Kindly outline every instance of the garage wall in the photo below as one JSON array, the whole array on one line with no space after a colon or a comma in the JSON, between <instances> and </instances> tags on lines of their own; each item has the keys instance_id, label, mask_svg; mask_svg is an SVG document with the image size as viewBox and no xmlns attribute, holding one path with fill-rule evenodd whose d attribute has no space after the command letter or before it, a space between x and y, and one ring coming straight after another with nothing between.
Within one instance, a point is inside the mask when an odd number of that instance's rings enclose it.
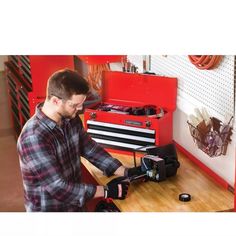
<instances>
[{"instance_id":1,"label":"garage wall","mask_svg":"<svg viewBox=\"0 0 236 236\"><path fill-rule=\"evenodd\" d=\"M232 186L234 186L235 176L235 133L233 135L231 144L228 146L227 155L211 158L206 154L197 148L192 139L187 125L188 115L194 112L195 107L199 108L203 107L207 108L209 114L221 120L225 120L225 115L229 116L234 114L234 56L224 56L218 68L213 70L200 70L194 67L189 61L187 56L176 56L168 55L161 56L151 55L150 69L157 74L162 75L176 77L178 78L178 87L177 108L174 114L174 132L173 136L175 141L185 148L187 151L191 152L194 156L211 169L225 180ZM142 64L143 56L139 55L132 55L127 58L140 68L138 72L142 72Z\"/></svg>"}]
</instances>

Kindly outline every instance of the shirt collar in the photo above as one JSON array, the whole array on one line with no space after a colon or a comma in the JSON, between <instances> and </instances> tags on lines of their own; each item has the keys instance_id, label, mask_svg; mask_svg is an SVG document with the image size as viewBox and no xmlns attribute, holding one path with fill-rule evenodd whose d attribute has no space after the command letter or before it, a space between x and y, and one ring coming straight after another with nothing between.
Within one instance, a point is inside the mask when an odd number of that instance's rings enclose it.
<instances>
[{"instance_id":1,"label":"shirt collar","mask_svg":"<svg viewBox=\"0 0 236 236\"><path fill-rule=\"evenodd\" d=\"M52 129L54 129L57 125L57 123L51 119L42 112L42 107L44 103L44 102L40 103L36 106L36 117L41 121L46 124L46 125Z\"/></svg>"}]
</instances>

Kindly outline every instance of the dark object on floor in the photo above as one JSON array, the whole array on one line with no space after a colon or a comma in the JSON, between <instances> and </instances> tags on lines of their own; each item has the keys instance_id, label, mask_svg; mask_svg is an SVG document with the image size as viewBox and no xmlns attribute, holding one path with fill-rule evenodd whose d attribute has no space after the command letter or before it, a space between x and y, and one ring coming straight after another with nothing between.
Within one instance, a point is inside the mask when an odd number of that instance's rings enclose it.
<instances>
[{"instance_id":1,"label":"dark object on floor","mask_svg":"<svg viewBox=\"0 0 236 236\"><path fill-rule=\"evenodd\" d=\"M111 202L104 200L102 200L98 202L95 208L95 212L120 212L120 211L113 202Z\"/></svg>"},{"instance_id":2,"label":"dark object on floor","mask_svg":"<svg viewBox=\"0 0 236 236\"><path fill-rule=\"evenodd\" d=\"M148 155L152 155L157 156L162 159L164 160L165 168L166 168L165 171L166 177L168 177L176 175L177 171L177 170L180 166L180 163L179 163L177 154L175 146L173 143L163 146L158 146L146 149ZM165 179L164 177L163 181ZM161 181L160 179L159 181Z\"/></svg>"},{"instance_id":3,"label":"dark object on floor","mask_svg":"<svg viewBox=\"0 0 236 236\"><path fill-rule=\"evenodd\" d=\"M134 155L134 167L129 169L128 174L130 181L131 182L139 180L149 181L148 180L159 182L166 180L167 177L170 177L176 175L177 171L177 170L180 166L175 146L173 143L167 145L163 146L147 146L145 147L145 151L147 154L142 157L141 160L141 166L137 166L136 163L136 159L135 152L133 153ZM144 151L139 148L140 149L135 149L140 152Z\"/></svg>"},{"instance_id":4,"label":"dark object on floor","mask_svg":"<svg viewBox=\"0 0 236 236\"><path fill-rule=\"evenodd\" d=\"M179 200L185 202L187 202L191 200L191 195L187 193L183 193L179 195Z\"/></svg>"}]
</instances>

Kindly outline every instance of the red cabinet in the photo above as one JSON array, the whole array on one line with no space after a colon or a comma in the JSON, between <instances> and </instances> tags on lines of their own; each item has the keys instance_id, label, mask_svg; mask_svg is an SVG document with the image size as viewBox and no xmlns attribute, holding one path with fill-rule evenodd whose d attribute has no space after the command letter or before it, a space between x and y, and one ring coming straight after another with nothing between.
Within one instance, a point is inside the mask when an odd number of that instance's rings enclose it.
<instances>
[{"instance_id":1,"label":"red cabinet","mask_svg":"<svg viewBox=\"0 0 236 236\"><path fill-rule=\"evenodd\" d=\"M88 132L96 141L106 147L111 148L128 150L132 150L146 146L155 145L164 145L172 142L173 124L173 113L176 108L177 84L177 79L173 78L154 75L127 73L121 72L108 71L103 73L102 88L102 102L91 108L86 109L84 115L85 125ZM154 114L141 113L139 114L132 112L140 108L148 108L152 107L156 108L156 113ZM157 113L161 110L165 112L160 117Z\"/></svg>"},{"instance_id":2,"label":"red cabinet","mask_svg":"<svg viewBox=\"0 0 236 236\"><path fill-rule=\"evenodd\" d=\"M57 70L67 68L74 69L74 56L32 56L21 55L13 56L13 55L8 57L8 60L5 64L6 75L8 87L9 105L13 127L17 136L18 136L23 126L28 119L33 115L35 110L35 106L40 102L44 101L46 94L46 87L47 81L50 75Z\"/></svg>"}]
</instances>

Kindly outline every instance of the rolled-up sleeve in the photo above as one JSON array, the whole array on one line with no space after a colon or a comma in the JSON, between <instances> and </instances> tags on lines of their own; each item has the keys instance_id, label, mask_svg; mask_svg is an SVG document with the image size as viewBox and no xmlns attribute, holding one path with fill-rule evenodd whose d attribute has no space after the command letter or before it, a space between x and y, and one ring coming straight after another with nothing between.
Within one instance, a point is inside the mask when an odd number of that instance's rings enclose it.
<instances>
[{"instance_id":1,"label":"rolled-up sleeve","mask_svg":"<svg viewBox=\"0 0 236 236\"><path fill-rule=\"evenodd\" d=\"M90 137L81 124L80 135L80 145L81 155L83 156L94 165L102 171L104 175L108 176L108 177L114 174L114 173L122 164L118 159L114 158L102 147Z\"/></svg>"}]
</instances>

